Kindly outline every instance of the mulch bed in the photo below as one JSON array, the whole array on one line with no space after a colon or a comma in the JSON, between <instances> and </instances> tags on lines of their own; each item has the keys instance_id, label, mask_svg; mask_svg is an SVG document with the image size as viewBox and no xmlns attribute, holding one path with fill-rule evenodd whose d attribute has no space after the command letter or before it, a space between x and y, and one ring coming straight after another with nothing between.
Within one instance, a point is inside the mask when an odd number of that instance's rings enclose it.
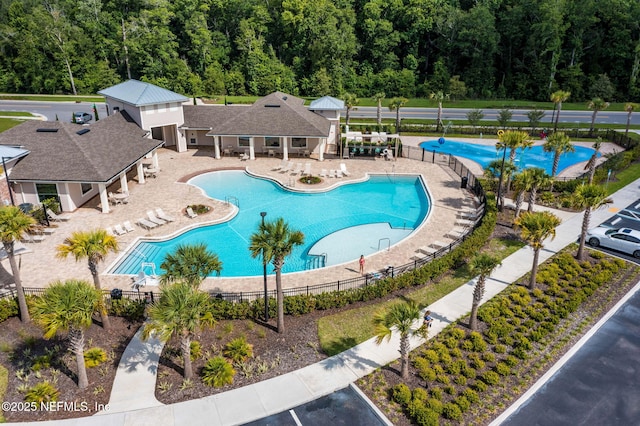
<instances>
[{"instance_id":1,"label":"mulch bed","mask_svg":"<svg viewBox=\"0 0 640 426\"><path fill-rule=\"evenodd\" d=\"M8 387L3 401L13 403L14 410L2 412L6 420L11 422L36 421L82 417L94 414L97 408L108 403L115 374L121 356L128 343L139 327L140 323L131 323L121 318L111 317L112 330L107 333L95 322L85 333L85 350L94 347L100 347L106 351L108 359L105 363L87 370L89 385L84 391L78 389L75 355L66 350L68 341L63 337L58 337L48 340L44 340L42 330L33 323L22 324L19 319L13 316L0 325L0 364L8 369ZM21 390L46 380L53 383L60 393L57 401L67 403L67 407L61 407L54 411L26 411L22 405L24 394ZM32 371L33 364L47 356L47 352L58 354L51 357L51 368L44 367L37 372ZM59 373L52 372L55 368Z\"/></svg>"}]
</instances>

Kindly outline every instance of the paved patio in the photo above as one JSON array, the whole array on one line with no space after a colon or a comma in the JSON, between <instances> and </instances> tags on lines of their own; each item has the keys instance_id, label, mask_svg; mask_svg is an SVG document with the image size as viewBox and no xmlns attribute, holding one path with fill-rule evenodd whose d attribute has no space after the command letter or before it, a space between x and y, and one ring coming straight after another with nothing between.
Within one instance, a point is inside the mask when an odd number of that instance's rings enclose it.
<instances>
[{"instance_id":1,"label":"paved patio","mask_svg":"<svg viewBox=\"0 0 640 426\"><path fill-rule=\"evenodd\" d=\"M234 213L236 207L206 197L199 189L185 183L187 177L207 171L223 169L245 169L254 174L269 177L297 189L322 190L365 178L367 173L419 173L424 177L432 198L432 211L424 225L409 238L385 251L367 257L366 270L378 270L388 266L408 263L418 248L437 240L446 241L445 235L454 227L457 211L473 204L473 196L469 191L460 189L460 178L448 168L440 165L399 158L392 162L379 159L347 159L329 158L322 162L306 158L291 158L296 162L311 162L312 174L318 175L321 169L338 169L344 161L352 176L340 178L327 178L317 185L309 186L299 183L292 175L272 170L281 163L281 159L260 157L254 161L242 161L237 157L224 157L218 161L213 158L213 150L201 149L180 153L163 148L159 152L160 173L156 176L139 185L132 174L129 181L130 203L114 206L109 214L101 214L98 197L71 214L70 221L55 223L56 231L41 242L27 244L33 252L22 255L20 261L23 285L27 287L46 287L51 281L73 278L92 280L86 262L76 262L70 258L65 260L57 258L55 248L74 231L83 231L120 224L128 220L134 225L135 231L118 237L121 253L108 255L101 267L103 288L131 289L132 277L105 274L125 249L141 237L161 238L175 235L184 230L205 223L214 223L228 220ZM356 260L350 263L316 270L287 274L283 282L284 288L297 287L357 277L358 265ZM245 278L209 278L202 284L202 289L236 292L262 290L262 277ZM146 211L159 206L176 221L148 231L134 224L136 219L146 217ZM191 219L183 212L188 204L206 204L214 207L212 212ZM12 281L8 260L1 261L0 282L8 286ZM402 137L404 145L417 146L425 137ZM108 189L115 192L120 188L118 181ZM486 139L482 139L482 143L496 143ZM274 287L273 278L269 278L270 285Z\"/></svg>"}]
</instances>

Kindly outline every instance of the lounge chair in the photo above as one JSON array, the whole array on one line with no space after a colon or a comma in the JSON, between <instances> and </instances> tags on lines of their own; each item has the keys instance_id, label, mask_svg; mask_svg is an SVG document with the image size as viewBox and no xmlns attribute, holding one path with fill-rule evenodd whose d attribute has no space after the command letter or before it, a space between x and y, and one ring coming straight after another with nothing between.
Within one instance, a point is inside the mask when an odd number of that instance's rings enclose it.
<instances>
[{"instance_id":1,"label":"lounge chair","mask_svg":"<svg viewBox=\"0 0 640 426\"><path fill-rule=\"evenodd\" d=\"M303 168L303 167L302 163L296 163L295 169L290 172L292 173L290 174L295 175L302 172Z\"/></svg>"},{"instance_id":2,"label":"lounge chair","mask_svg":"<svg viewBox=\"0 0 640 426\"><path fill-rule=\"evenodd\" d=\"M310 176L311 174L311 164L312 163L309 162L305 163L304 170L302 173L302 175L305 175Z\"/></svg>"},{"instance_id":3,"label":"lounge chair","mask_svg":"<svg viewBox=\"0 0 640 426\"><path fill-rule=\"evenodd\" d=\"M41 242L46 238L44 237L46 236L27 233L25 233L22 238L20 242L27 243L37 243Z\"/></svg>"},{"instance_id":4,"label":"lounge chair","mask_svg":"<svg viewBox=\"0 0 640 426\"><path fill-rule=\"evenodd\" d=\"M192 219L198 216L198 214L194 212L192 208L191 207L187 207L186 210L186 214L187 212L188 217Z\"/></svg>"},{"instance_id":5,"label":"lounge chair","mask_svg":"<svg viewBox=\"0 0 640 426\"><path fill-rule=\"evenodd\" d=\"M328 177L330 178L334 178L336 177L335 170L330 168Z\"/></svg>"},{"instance_id":6,"label":"lounge chair","mask_svg":"<svg viewBox=\"0 0 640 426\"><path fill-rule=\"evenodd\" d=\"M166 221L167 222L172 222L176 220L173 217L166 214L165 214L161 208L156 208L155 213L156 211L156 216L162 220Z\"/></svg>"},{"instance_id":7,"label":"lounge chair","mask_svg":"<svg viewBox=\"0 0 640 426\"><path fill-rule=\"evenodd\" d=\"M148 220L158 225L163 225L167 223L167 222L155 216L154 212L150 210L148 211L147 212L147 216Z\"/></svg>"},{"instance_id":8,"label":"lounge chair","mask_svg":"<svg viewBox=\"0 0 640 426\"><path fill-rule=\"evenodd\" d=\"M327 169L321 169L320 175L318 176L326 178L327 176Z\"/></svg>"},{"instance_id":9,"label":"lounge chair","mask_svg":"<svg viewBox=\"0 0 640 426\"><path fill-rule=\"evenodd\" d=\"M390 148L388 151L387 149L386 159L389 161L394 161L394 155L392 150Z\"/></svg>"},{"instance_id":10,"label":"lounge chair","mask_svg":"<svg viewBox=\"0 0 640 426\"><path fill-rule=\"evenodd\" d=\"M142 218L140 218L136 220L136 223L140 226L148 230L155 228L158 226L156 223L150 222L149 220Z\"/></svg>"},{"instance_id":11,"label":"lounge chair","mask_svg":"<svg viewBox=\"0 0 640 426\"><path fill-rule=\"evenodd\" d=\"M108 235L116 236L114 235L116 235L111 227L106 227L105 229Z\"/></svg>"},{"instance_id":12,"label":"lounge chair","mask_svg":"<svg viewBox=\"0 0 640 426\"><path fill-rule=\"evenodd\" d=\"M118 236L123 235L127 233L128 232L124 230L120 224L116 224L114 227L114 231Z\"/></svg>"},{"instance_id":13,"label":"lounge chair","mask_svg":"<svg viewBox=\"0 0 640 426\"><path fill-rule=\"evenodd\" d=\"M348 172L347 168L345 163L340 163L340 169L343 175L348 176L352 175L350 174L352 173Z\"/></svg>"},{"instance_id":14,"label":"lounge chair","mask_svg":"<svg viewBox=\"0 0 640 426\"><path fill-rule=\"evenodd\" d=\"M280 164L272 169L272 171L275 171L283 169L287 165L288 161L284 159L283 159Z\"/></svg>"},{"instance_id":15,"label":"lounge chair","mask_svg":"<svg viewBox=\"0 0 640 426\"><path fill-rule=\"evenodd\" d=\"M46 211L47 214L49 218L50 219L54 221L67 221L71 218L65 215L59 215L55 213L51 210L47 208Z\"/></svg>"},{"instance_id":16,"label":"lounge chair","mask_svg":"<svg viewBox=\"0 0 640 426\"><path fill-rule=\"evenodd\" d=\"M136 230L135 229L132 225L130 221L125 221L123 224L124 230L128 232L132 232Z\"/></svg>"},{"instance_id":17,"label":"lounge chair","mask_svg":"<svg viewBox=\"0 0 640 426\"><path fill-rule=\"evenodd\" d=\"M145 271L140 271L134 280L133 284L133 288L136 289L140 287L149 286L159 286L159 280L157 276L149 275L144 272Z\"/></svg>"},{"instance_id":18,"label":"lounge chair","mask_svg":"<svg viewBox=\"0 0 640 426\"><path fill-rule=\"evenodd\" d=\"M338 170L335 170L336 177L338 178L342 178L343 176L343 174L341 170L340 169L336 169Z\"/></svg>"},{"instance_id":19,"label":"lounge chair","mask_svg":"<svg viewBox=\"0 0 640 426\"><path fill-rule=\"evenodd\" d=\"M292 168L294 164L294 162L289 160L284 168L282 168L281 173L285 173L290 171Z\"/></svg>"},{"instance_id":20,"label":"lounge chair","mask_svg":"<svg viewBox=\"0 0 640 426\"><path fill-rule=\"evenodd\" d=\"M268 157L275 157L275 150L271 149L270 149L267 151Z\"/></svg>"},{"instance_id":21,"label":"lounge chair","mask_svg":"<svg viewBox=\"0 0 640 426\"><path fill-rule=\"evenodd\" d=\"M250 159L250 156L248 154L244 153L245 154L241 154L240 157L241 161L246 161Z\"/></svg>"}]
</instances>

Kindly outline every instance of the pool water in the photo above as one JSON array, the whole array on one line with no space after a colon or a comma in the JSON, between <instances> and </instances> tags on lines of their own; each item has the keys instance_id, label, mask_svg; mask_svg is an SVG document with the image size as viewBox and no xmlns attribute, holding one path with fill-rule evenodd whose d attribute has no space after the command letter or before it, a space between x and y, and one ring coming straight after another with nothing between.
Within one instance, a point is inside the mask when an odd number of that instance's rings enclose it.
<instances>
[{"instance_id":1,"label":"pool water","mask_svg":"<svg viewBox=\"0 0 640 426\"><path fill-rule=\"evenodd\" d=\"M297 272L352 261L356 262L361 254L368 255L387 248L405 238L425 220L430 208L428 193L419 175L375 175L363 182L345 184L326 192L311 193L290 191L270 180L255 178L242 171L218 171L197 176L188 183L199 187L210 197L223 201L235 197L240 212L228 222L195 228L166 241L140 241L128 251L112 272L116 274L138 274L142 262L153 262L159 268L166 254L174 251L178 244L205 243L211 251L218 255L223 264L222 277L234 277L263 275L261 258L252 259L249 250L250 236L257 231L261 220L260 212L267 212L266 221L283 217L291 228L302 231L305 236L305 244L296 248L286 260L283 272ZM272 267L268 267L268 272L272 273Z\"/></svg>"},{"instance_id":2,"label":"pool water","mask_svg":"<svg viewBox=\"0 0 640 426\"><path fill-rule=\"evenodd\" d=\"M431 152L434 150L438 153L450 154L472 160L480 164L484 170L492 160L502 160L503 150L498 151L494 145L483 145L450 140L446 140L444 144L440 144L437 140L421 142L420 147ZM539 167L545 169L548 174L551 175L554 155L552 152L544 152L541 144L528 149L517 149L515 164L520 169ZM595 151L590 148L574 145L576 152L563 154L560 156L557 174L566 168L581 162L588 161ZM507 160L510 154L510 149L507 149Z\"/></svg>"}]
</instances>

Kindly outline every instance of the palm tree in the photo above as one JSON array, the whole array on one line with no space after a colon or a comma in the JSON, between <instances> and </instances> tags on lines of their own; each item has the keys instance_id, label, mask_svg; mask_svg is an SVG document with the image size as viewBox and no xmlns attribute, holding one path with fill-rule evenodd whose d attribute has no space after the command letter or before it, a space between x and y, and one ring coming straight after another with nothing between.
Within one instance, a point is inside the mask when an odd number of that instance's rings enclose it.
<instances>
[{"instance_id":1,"label":"palm tree","mask_svg":"<svg viewBox=\"0 0 640 426\"><path fill-rule=\"evenodd\" d=\"M565 153L574 152L575 148L571 142L569 136L562 132L554 132L546 141L543 146L543 150L546 152L553 152L554 154L553 164L552 171L552 178L556 175L559 163L560 156Z\"/></svg>"},{"instance_id":2,"label":"palm tree","mask_svg":"<svg viewBox=\"0 0 640 426\"><path fill-rule=\"evenodd\" d=\"M629 132L631 117L632 113L638 108L638 104L636 103L626 103L624 107L626 112L627 112L627 119L625 133L625 137L627 137Z\"/></svg>"},{"instance_id":3,"label":"palm tree","mask_svg":"<svg viewBox=\"0 0 640 426\"><path fill-rule=\"evenodd\" d=\"M92 287L89 282L80 280L68 280L63 283L59 281L54 283L46 289L42 296L35 299L33 306L33 311L36 321L44 330L45 340L53 337L60 331L67 331L69 350L75 354L78 373L78 385L80 389L85 389L88 385L84 356L84 331L89 328L92 323L92 315L100 305L102 296L100 291Z\"/></svg>"},{"instance_id":4,"label":"palm tree","mask_svg":"<svg viewBox=\"0 0 640 426\"><path fill-rule=\"evenodd\" d=\"M593 145L594 152L586 164L585 169L589 171L588 180L589 184L593 183L594 176L599 152L602 142L602 138L598 137L596 141Z\"/></svg>"},{"instance_id":5,"label":"palm tree","mask_svg":"<svg viewBox=\"0 0 640 426\"><path fill-rule=\"evenodd\" d=\"M85 232L80 231L72 233L72 235L63 241L65 242L57 247L57 256L60 258L66 258L71 254L77 262L86 259L88 263L88 267L92 275L95 288L101 291L101 286L98 268L98 264L103 261L108 253L118 251L118 244L116 238L103 229L96 229L96 230ZM111 328L105 304L101 303L100 311L103 328L107 330Z\"/></svg>"},{"instance_id":6,"label":"palm tree","mask_svg":"<svg viewBox=\"0 0 640 426\"><path fill-rule=\"evenodd\" d=\"M219 276L222 269L222 264L217 255L209 251L204 243L195 243L193 244L184 244L178 245L175 251L166 255L161 267L165 271L161 279L162 283L168 283L182 280L197 288L205 278L214 272Z\"/></svg>"},{"instance_id":7,"label":"palm tree","mask_svg":"<svg viewBox=\"0 0 640 426\"><path fill-rule=\"evenodd\" d=\"M187 282L179 282L168 285L162 285L160 298L148 308L148 319L143 329L142 337L144 341L154 334L163 342L168 341L174 334L180 341L180 345L184 363L184 379L190 379L194 376L191 360L191 340L194 335L205 327L210 326L215 322L209 308L209 295L199 290Z\"/></svg>"},{"instance_id":8,"label":"palm tree","mask_svg":"<svg viewBox=\"0 0 640 426\"><path fill-rule=\"evenodd\" d=\"M470 268L473 274L478 276L476 284L474 289L473 296L472 308L470 316L469 326L471 330L476 331L477 329L477 312L485 292L485 288L486 280L495 268L502 264L501 263L500 259L487 253L481 253L472 259L470 263Z\"/></svg>"},{"instance_id":9,"label":"palm tree","mask_svg":"<svg viewBox=\"0 0 640 426\"><path fill-rule=\"evenodd\" d=\"M590 132L593 132L595 129L595 122L598 111L604 110L608 108L610 104L597 96L588 102L588 108L593 111L591 123Z\"/></svg>"},{"instance_id":10,"label":"palm tree","mask_svg":"<svg viewBox=\"0 0 640 426\"><path fill-rule=\"evenodd\" d=\"M500 209L504 208L505 186L506 180L517 170L515 165L508 160L504 162L501 160L492 160L484 170L484 176L495 181L497 180L498 192L499 197L498 201Z\"/></svg>"},{"instance_id":11,"label":"palm tree","mask_svg":"<svg viewBox=\"0 0 640 426\"><path fill-rule=\"evenodd\" d=\"M355 108L359 103L359 99L354 94L350 93L346 93L342 96L344 97L344 102L346 109L346 114L345 121L346 119L346 124L348 127L350 120L350 114L351 110L355 110L357 108Z\"/></svg>"},{"instance_id":12,"label":"palm tree","mask_svg":"<svg viewBox=\"0 0 640 426\"><path fill-rule=\"evenodd\" d=\"M534 251L534 255L529 287L532 291L535 287L538 265L539 253L544 246L543 241L549 237L554 238L556 233L555 228L560 225L561 221L557 216L550 212L545 211L539 212L526 212L515 219L514 224L520 229L522 238L531 246Z\"/></svg>"},{"instance_id":13,"label":"palm tree","mask_svg":"<svg viewBox=\"0 0 640 426\"><path fill-rule=\"evenodd\" d=\"M282 282L282 269L286 257L290 255L295 246L304 245L304 235L301 231L290 229L289 225L285 222L283 218L278 218L274 221L266 221L259 226L259 231L251 235L249 249L253 258L262 256L265 263L273 263L276 276L277 310L277 327L278 333L284 333L284 310Z\"/></svg>"},{"instance_id":14,"label":"palm tree","mask_svg":"<svg viewBox=\"0 0 640 426\"><path fill-rule=\"evenodd\" d=\"M400 133L400 110L408 101L409 100L403 97L396 97L391 100L388 106L389 110L392 111L396 111L396 133Z\"/></svg>"},{"instance_id":15,"label":"palm tree","mask_svg":"<svg viewBox=\"0 0 640 426\"><path fill-rule=\"evenodd\" d=\"M374 315L373 322L375 329L376 344L380 344L385 340L390 341L394 328L400 335L400 349L401 371L401 377L405 379L409 377L408 365L409 367L410 338L413 334L422 337L426 337L427 327L416 326L416 322L421 318L421 309L413 300L405 300L391 306L387 310L379 312Z\"/></svg>"},{"instance_id":16,"label":"palm tree","mask_svg":"<svg viewBox=\"0 0 640 426\"><path fill-rule=\"evenodd\" d=\"M516 196L514 201L515 203L515 212L514 217L518 217L520 214L524 200L525 194L528 190L529 192L533 186L533 178L530 172L527 172L532 169L526 169L514 176L513 181L513 186Z\"/></svg>"},{"instance_id":17,"label":"palm tree","mask_svg":"<svg viewBox=\"0 0 640 426\"><path fill-rule=\"evenodd\" d=\"M600 185L590 184L584 185L584 184L575 189L573 196L573 206L579 209L585 208L583 219L578 252L576 257L580 261L582 261L584 257L584 249L586 237L589 227L591 211L612 202L612 200L606 196L608 195L606 189Z\"/></svg>"},{"instance_id":18,"label":"palm tree","mask_svg":"<svg viewBox=\"0 0 640 426\"><path fill-rule=\"evenodd\" d=\"M530 168L523 171L527 173L532 181L532 185L530 186L529 193L528 207L527 211L532 212L537 200L538 190L546 187L552 183L551 177L547 174L545 170L541 168Z\"/></svg>"},{"instance_id":19,"label":"palm tree","mask_svg":"<svg viewBox=\"0 0 640 426\"><path fill-rule=\"evenodd\" d=\"M533 147L533 140L530 139L528 133L523 131L509 130L503 133L499 138L499 141L496 145L497 150L506 149L510 149L509 155L509 159L512 164L515 164L516 157L518 148L526 149ZM508 174L506 180L505 188L510 189L511 178L512 174Z\"/></svg>"},{"instance_id":20,"label":"palm tree","mask_svg":"<svg viewBox=\"0 0 640 426\"><path fill-rule=\"evenodd\" d=\"M17 264L14 252L15 242L20 240L23 236L35 222L33 218L23 213L18 207L12 206L0 207L0 238L8 258L14 279L20 312L20 317L22 322L30 322L30 317L20 275L20 270Z\"/></svg>"},{"instance_id":21,"label":"palm tree","mask_svg":"<svg viewBox=\"0 0 640 426\"><path fill-rule=\"evenodd\" d=\"M382 121L382 117L381 113L382 105L382 101L385 97L386 96L384 92L379 92L375 94L374 95L372 99L376 101L377 107L377 116L376 114L377 120L377 125L381 127Z\"/></svg>"},{"instance_id":22,"label":"palm tree","mask_svg":"<svg viewBox=\"0 0 640 426\"><path fill-rule=\"evenodd\" d=\"M556 115L554 125L554 133L557 129L560 112L562 108L562 103L568 99L571 94L571 92L559 90L551 94L550 99L556 106Z\"/></svg>"},{"instance_id":23,"label":"palm tree","mask_svg":"<svg viewBox=\"0 0 640 426\"><path fill-rule=\"evenodd\" d=\"M440 131L443 126L442 117L443 107L442 105L444 101L449 99L449 94L446 94L442 91L438 91L430 94L430 99L434 100L438 103L437 124L436 131Z\"/></svg>"}]
</instances>

